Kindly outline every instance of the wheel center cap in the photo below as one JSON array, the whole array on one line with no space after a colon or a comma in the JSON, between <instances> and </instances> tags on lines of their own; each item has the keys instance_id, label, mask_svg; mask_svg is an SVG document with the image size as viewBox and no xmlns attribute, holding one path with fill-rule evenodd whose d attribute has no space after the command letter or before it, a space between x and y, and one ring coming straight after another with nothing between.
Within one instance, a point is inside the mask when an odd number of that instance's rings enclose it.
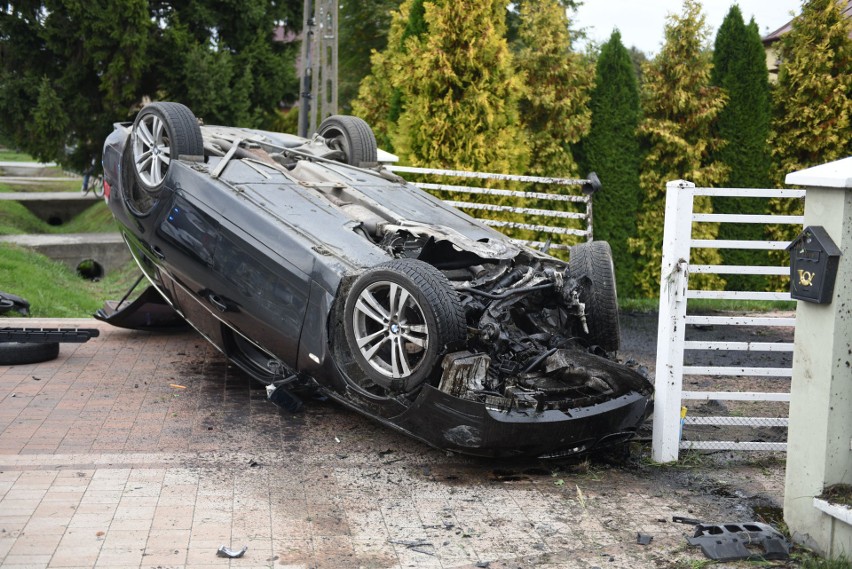
<instances>
[{"instance_id":1,"label":"wheel center cap","mask_svg":"<svg viewBox=\"0 0 852 569\"><path fill-rule=\"evenodd\" d=\"M390 325L390 329L391 333L395 334L399 334L400 332L400 327L397 323L393 323Z\"/></svg>"}]
</instances>

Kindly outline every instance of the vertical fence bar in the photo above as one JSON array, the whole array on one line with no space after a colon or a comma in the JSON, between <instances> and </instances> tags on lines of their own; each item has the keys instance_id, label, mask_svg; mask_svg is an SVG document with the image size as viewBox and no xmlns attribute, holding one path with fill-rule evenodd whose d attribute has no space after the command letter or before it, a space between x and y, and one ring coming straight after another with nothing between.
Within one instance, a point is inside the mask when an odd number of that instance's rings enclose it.
<instances>
[{"instance_id":1,"label":"vertical fence bar","mask_svg":"<svg viewBox=\"0 0 852 569\"><path fill-rule=\"evenodd\" d=\"M669 462L678 460L683 364L683 355L685 332L686 300L694 191L696 185L680 180L667 183L660 288L660 307L659 311L652 447L652 459L658 462Z\"/></svg>"},{"instance_id":2,"label":"vertical fence bar","mask_svg":"<svg viewBox=\"0 0 852 569\"><path fill-rule=\"evenodd\" d=\"M589 242L593 241L593 194L589 194L587 197L586 206L586 220L587 234L586 241Z\"/></svg>"}]
</instances>

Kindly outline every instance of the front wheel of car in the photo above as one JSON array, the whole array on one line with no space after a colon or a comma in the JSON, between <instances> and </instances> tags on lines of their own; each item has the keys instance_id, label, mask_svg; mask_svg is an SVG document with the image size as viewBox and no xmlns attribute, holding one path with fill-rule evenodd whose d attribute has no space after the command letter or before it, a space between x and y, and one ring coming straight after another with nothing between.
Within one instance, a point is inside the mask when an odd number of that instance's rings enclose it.
<instances>
[{"instance_id":1,"label":"front wheel of car","mask_svg":"<svg viewBox=\"0 0 852 569\"><path fill-rule=\"evenodd\" d=\"M359 166L363 163L377 163L377 143L371 127L363 120L357 117L345 115L332 115L322 121L317 131L320 136L327 140L330 146L342 151L345 156L345 162L350 165Z\"/></svg>"},{"instance_id":2,"label":"front wheel of car","mask_svg":"<svg viewBox=\"0 0 852 569\"><path fill-rule=\"evenodd\" d=\"M423 382L439 373L438 361L448 347L463 340L466 334L465 317L457 294L443 274L431 265L412 259L399 259L373 267L357 279L348 295L344 310L344 325L347 344L364 379L355 381L360 387L375 392L376 386L389 395L411 394L419 390Z\"/></svg>"},{"instance_id":3,"label":"front wheel of car","mask_svg":"<svg viewBox=\"0 0 852 569\"><path fill-rule=\"evenodd\" d=\"M588 334L579 326L575 330L575 334L585 338L591 343L599 346L609 352L618 351L620 344L620 331L618 319L618 308L615 275L610 245L604 241L594 241L570 247L569 262L570 275L576 279L583 281L580 301L585 303Z\"/></svg>"},{"instance_id":4,"label":"front wheel of car","mask_svg":"<svg viewBox=\"0 0 852 569\"><path fill-rule=\"evenodd\" d=\"M203 156L203 141L198 121L190 109L182 104L171 102L159 102L147 105L138 114L133 125L131 135L132 157L136 181L144 189L150 192L155 192L162 188L171 162L185 156Z\"/></svg>"}]
</instances>

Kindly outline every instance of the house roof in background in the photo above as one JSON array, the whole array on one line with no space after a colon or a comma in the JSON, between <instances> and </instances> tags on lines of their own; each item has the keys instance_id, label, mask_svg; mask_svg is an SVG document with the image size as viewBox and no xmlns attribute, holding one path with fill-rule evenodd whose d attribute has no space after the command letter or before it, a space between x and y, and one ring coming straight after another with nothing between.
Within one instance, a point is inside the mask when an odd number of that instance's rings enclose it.
<instances>
[{"instance_id":1,"label":"house roof in background","mask_svg":"<svg viewBox=\"0 0 852 569\"><path fill-rule=\"evenodd\" d=\"M762 39L763 45L768 45L778 40L792 29L793 19L776 30L766 35ZM852 19L852 0L840 0L838 1L844 5L841 9L843 16L848 19ZM852 37L852 28L848 36Z\"/></svg>"}]
</instances>

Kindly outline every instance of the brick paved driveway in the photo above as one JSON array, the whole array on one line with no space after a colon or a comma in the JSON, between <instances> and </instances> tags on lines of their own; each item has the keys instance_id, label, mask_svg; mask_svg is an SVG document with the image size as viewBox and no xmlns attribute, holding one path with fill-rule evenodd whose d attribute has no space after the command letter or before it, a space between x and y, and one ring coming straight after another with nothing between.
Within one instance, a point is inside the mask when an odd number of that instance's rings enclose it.
<instances>
[{"instance_id":1,"label":"brick paved driveway","mask_svg":"<svg viewBox=\"0 0 852 569\"><path fill-rule=\"evenodd\" d=\"M389 568L393 567L514 569L683 567L702 556L684 544L690 527L671 523L671 515L684 515L714 522L753 519L749 500L758 495L778 500L783 482L783 464L744 465L707 471L648 467L628 469L599 462L552 463L473 460L436 451L328 402L310 401L305 412L293 416L266 401L265 391L228 366L226 360L194 333L156 335L115 329L93 321L6 321L7 325L100 327L101 336L85 344L62 344L59 360L41 364L0 368L0 566L5 567L198 567ZM231 560L215 556L219 545L249 549L243 558ZM650 546L636 544L637 531L655 536Z\"/></svg>"}]
</instances>

